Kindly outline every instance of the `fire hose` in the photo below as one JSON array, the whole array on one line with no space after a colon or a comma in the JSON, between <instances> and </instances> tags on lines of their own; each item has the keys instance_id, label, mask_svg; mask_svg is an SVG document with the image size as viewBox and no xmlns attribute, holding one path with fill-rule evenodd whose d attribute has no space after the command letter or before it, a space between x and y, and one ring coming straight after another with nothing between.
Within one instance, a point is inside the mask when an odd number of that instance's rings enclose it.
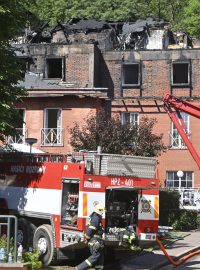
<instances>
[{"instance_id":1,"label":"fire hose","mask_svg":"<svg viewBox=\"0 0 200 270\"><path fill-rule=\"evenodd\" d=\"M175 261L175 260L172 259L167 252L161 241L157 238L156 237L156 241L165 255L169 262L175 266L179 266L180 265L190 258L196 255L200 254L200 250L195 251L188 254L184 256L180 259Z\"/></svg>"}]
</instances>

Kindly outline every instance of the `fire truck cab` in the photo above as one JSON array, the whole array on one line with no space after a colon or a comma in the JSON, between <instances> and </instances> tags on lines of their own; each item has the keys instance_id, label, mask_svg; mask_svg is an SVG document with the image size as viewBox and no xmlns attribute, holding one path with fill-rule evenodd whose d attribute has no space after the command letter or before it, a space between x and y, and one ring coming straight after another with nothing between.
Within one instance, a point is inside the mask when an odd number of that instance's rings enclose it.
<instances>
[{"instance_id":1,"label":"fire truck cab","mask_svg":"<svg viewBox=\"0 0 200 270\"><path fill-rule=\"evenodd\" d=\"M79 153L70 153L66 155L11 153L0 153L1 170L0 175L0 201L3 202L4 208L0 206L0 211L4 213L13 214L18 217L18 242L22 244L24 249L31 247L38 248L44 266L57 259L72 258L77 249L85 247L84 240L84 232L95 204L98 202L104 205L106 210L102 220L105 230L104 238L106 247L119 248L121 241L121 231L125 229L133 231L137 234L137 242L155 241L158 230L159 214L159 183L156 172L156 158L106 154L93 152Z\"/></svg>"}]
</instances>

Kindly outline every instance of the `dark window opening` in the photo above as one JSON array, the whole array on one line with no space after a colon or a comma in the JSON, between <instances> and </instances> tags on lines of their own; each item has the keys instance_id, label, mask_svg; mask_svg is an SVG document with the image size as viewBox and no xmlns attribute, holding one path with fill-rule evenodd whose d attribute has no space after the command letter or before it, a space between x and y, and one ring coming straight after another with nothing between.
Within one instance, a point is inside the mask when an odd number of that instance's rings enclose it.
<instances>
[{"instance_id":1,"label":"dark window opening","mask_svg":"<svg viewBox=\"0 0 200 270\"><path fill-rule=\"evenodd\" d=\"M25 123L24 119L25 111L24 109L17 109L17 112L19 116L17 123L17 128L23 128L23 126Z\"/></svg>"},{"instance_id":2,"label":"dark window opening","mask_svg":"<svg viewBox=\"0 0 200 270\"><path fill-rule=\"evenodd\" d=\"M173 66L173 85L176 84L176 85L179 84L187 84L188 86L189 82L189 64L187 63L174 63Z\"/></svg>"},{"instance_id":3,"label":"dark window opening","mask_svg":"<svg viewBox=\"0 0 200 270\"><path fill-rule=\"evenodd\" d=\"M27 58L20 57L19 60L20 65L21 75L24 80L25 76L26 71L29 71L30 70L30 66L29 59Z\"/></svg>"},{"instance_id":4,"label":"dark window opening","mask_svg":"<svg viewBox=\"0 0 200 270\"><path fill-rule=\"evenodd\" d=\"M139 64L124 64L123 67L123 84L124 86L133 85L139 85Z\"/></svg>"},{"instance_id":5,"label":"dark window opening","mask_svg":"<svg viewBox=\"0 0 200 270\"><path fill-rule=\"evenodd\" d=\"M57 58L53 59L47 59L47 78L62 78L62 59L60 58Z\"/></svg>"}]
</instances>

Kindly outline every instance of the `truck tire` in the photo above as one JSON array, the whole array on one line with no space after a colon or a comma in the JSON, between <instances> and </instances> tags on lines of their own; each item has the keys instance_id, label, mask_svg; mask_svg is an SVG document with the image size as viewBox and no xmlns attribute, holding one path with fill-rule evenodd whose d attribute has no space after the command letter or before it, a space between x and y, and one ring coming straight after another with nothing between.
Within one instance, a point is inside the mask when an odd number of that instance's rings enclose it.
<instances>
[{"instance_id":1,"label":"truck tire","mask_svg":"<svg viewBox=\"0 0 200 270\"><path fill-rule=\"evenodd\" d=\"M33 238L36 228L36 226L24 218L20 218L18 221L18 225L17 240L18 244L21 244L24 250L28 250L33 247Z\"/></svg>"},{"instance_id":2,"label":"truck tire","mask_svg":"<svg viewBox=\"0 0 200 270\"><path fill-rule=\"evenodd\" d=\"M47 224L45 224L38 227L35 232L33 240L33 247L39 251L40 255L39 259L41 260L43 265L46 266L50 265L56 258L56 251L54 241L53 232L51 226Z\"/></svg>"}]
</instances>

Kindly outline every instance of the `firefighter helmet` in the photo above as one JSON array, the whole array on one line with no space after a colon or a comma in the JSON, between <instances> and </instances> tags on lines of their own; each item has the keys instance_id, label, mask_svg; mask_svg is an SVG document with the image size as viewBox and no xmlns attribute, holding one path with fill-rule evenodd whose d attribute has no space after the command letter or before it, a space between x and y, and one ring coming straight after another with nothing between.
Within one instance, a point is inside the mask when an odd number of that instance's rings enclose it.
<instances>
[{"instance_id":1,"label":"firefighter helmet","mask_svg":"<svg viewBox=\"0 0 200 270\"><path fill-rule=\"evenodd\" d=\"M94 212L102 216L105 210L105 208L102 204L98 203L99 204L96 204L94 208Z\"/></svg>"}]
</instances>

